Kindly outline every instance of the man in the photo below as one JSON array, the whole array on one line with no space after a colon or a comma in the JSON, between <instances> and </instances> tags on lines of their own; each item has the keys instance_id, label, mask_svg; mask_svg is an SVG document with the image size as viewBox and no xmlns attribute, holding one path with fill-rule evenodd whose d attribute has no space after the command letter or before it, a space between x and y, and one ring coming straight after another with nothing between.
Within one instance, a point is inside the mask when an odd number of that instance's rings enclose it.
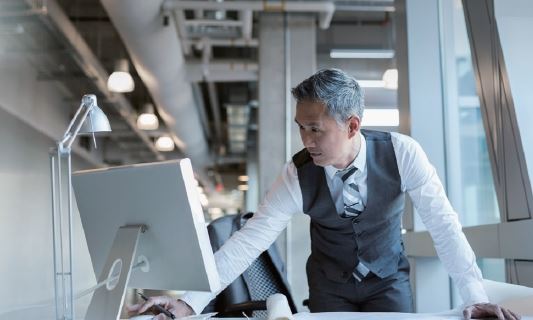
<instances>
[{"instance_id":1,"label":"man","mask_svg":"<svg viewBox=\"0 0 533 320\"><path fill-rule=\"evenodd\" d=\"M481 272L476 264L475 256L462 231L456 213L450 205L438 176L420 146L411 138L400 134L365 130L360 129L364 106L362 91L354 78L337 69L325 69L318 72L298 85L291 91L297 102L295 121L299 127L304 148L287 164L259 207L256 215L215 254L216 264L220 274L222 290L244 271L259 254L267 249L285 227L294 213L303 212L311 217L311 236L312 252L307 264L309 288L309 307L312 312L345 311L413 312L408 263L404 253L401 237L401 218L404 206L404 193L407 192L433 239L438 255L457 286L465 304L464 318L493 316L503 319L520 319L513 312L489 303L483 288ZM132 306L129 310L143 312L156 303L164 305L178 316L199 314L212 298L213 294L192 292L184 295L181 300L175 301L167 297L155 297L144 304Z\"/></svg>"}]
</instances>

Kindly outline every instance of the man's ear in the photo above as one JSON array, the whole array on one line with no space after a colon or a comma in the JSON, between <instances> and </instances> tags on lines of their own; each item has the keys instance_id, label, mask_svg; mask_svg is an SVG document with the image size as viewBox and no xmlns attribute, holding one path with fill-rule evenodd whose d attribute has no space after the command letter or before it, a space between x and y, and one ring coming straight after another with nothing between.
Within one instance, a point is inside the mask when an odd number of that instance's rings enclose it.
<instances>
[{"instance_id":1,"label":"man's ear","mask_svg":"<svg viewBox=\"0 0 533 320\"><path fill-rule=\"evenodd\" d=\"M351 138L357 134L359 132L360 128L361 121L359 117L357 116L353 116L348 119L348 130L349 138Z\"/></svg>"}]
</instances>

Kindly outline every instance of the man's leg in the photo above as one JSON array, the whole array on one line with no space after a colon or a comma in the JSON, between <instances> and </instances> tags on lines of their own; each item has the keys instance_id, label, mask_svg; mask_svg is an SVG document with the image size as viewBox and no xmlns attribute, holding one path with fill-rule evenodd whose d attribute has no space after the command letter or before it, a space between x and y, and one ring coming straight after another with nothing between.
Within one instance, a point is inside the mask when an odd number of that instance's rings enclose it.
<instances>
[{"instance_id":1,"label":"man's leg","mask_svg":"<svg viewBox=\"0 0 533 320\"><path fill-rule=\"evenodd\" d=\"M402 256L399 263L399 269L397 273L386 278L382 279L375 276L369 279L364 279L362 283L364 285L365 297L360 305L360 312L400 312L409 313L414 312L412 294L409 279L409 265L406 257Z\"/></svg>"},{"instance_id":2,"label":"man's leg","mask_svg":"<svg viewBox=\"0 0 533 320\"><path fill-rule=\"evenodd\" d=\"M310 288L309 303L309 308L311 312L356 312L360 311L357 305L351 302L347 299L329 290L316 289Z\"/></svg>"},{"instance_id":3,"label":"man's leg","mask_svg":"<svg viewBox=\"0 0 533 320\"><path fill-rule=\"evenodd\" d=\"M355 293L354 279L352 279L346 283L338 283L327 279L323 271L318 266L308 262L307 266L307 270L309 289L309 308L311 312L355 312L359 311L358 305L349 297L354 297Z\"/></svg>"}]
</instances>

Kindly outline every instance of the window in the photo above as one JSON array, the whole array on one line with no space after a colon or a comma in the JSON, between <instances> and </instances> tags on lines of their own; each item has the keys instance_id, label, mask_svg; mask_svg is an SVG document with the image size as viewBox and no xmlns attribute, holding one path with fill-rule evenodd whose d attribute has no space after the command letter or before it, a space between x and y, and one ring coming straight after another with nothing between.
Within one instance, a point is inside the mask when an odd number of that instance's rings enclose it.
<instances>
[{"instance_id":1,"label":"window","mask_svg":"<svg viewBox=\"0 0 533 320\"><path fill-rule=\"evenodd\" d=\"M500 222L499 212L493 180L490 161L488 153L479 99L477 95L469 44L463 10L461 1L456 0L453 5L446 6L445 0L441 9L442 25L441 35L442 39L442 62L444 78L443 82L444 86L446 151L448 193L452 204L458 213L463 226L470 226Z\"/></svg>"}]
</instances>

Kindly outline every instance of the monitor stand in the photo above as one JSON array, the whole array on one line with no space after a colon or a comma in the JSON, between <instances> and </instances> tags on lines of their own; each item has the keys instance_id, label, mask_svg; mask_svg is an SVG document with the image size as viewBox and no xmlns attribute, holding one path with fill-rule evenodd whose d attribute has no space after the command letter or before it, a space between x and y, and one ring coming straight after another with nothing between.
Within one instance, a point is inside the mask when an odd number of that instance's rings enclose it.
<instances>
[{"instance_id":1,"label":"monitor stand","mask_svg":"<svg viewBox=\"0 0 533 320\"><path fill-rule=\"evenodd\" d=\"M86 315L85 320L96 320L109 319L118 320L124 301L126 291L133 265L133 260L135 256L140 234L146 230L146 226L142 225L120 227L117 232L110 251L103 269L98 279L98 284L110 279L107 284L97 289L94 293Z\"/></svg>"}]
</instances>

